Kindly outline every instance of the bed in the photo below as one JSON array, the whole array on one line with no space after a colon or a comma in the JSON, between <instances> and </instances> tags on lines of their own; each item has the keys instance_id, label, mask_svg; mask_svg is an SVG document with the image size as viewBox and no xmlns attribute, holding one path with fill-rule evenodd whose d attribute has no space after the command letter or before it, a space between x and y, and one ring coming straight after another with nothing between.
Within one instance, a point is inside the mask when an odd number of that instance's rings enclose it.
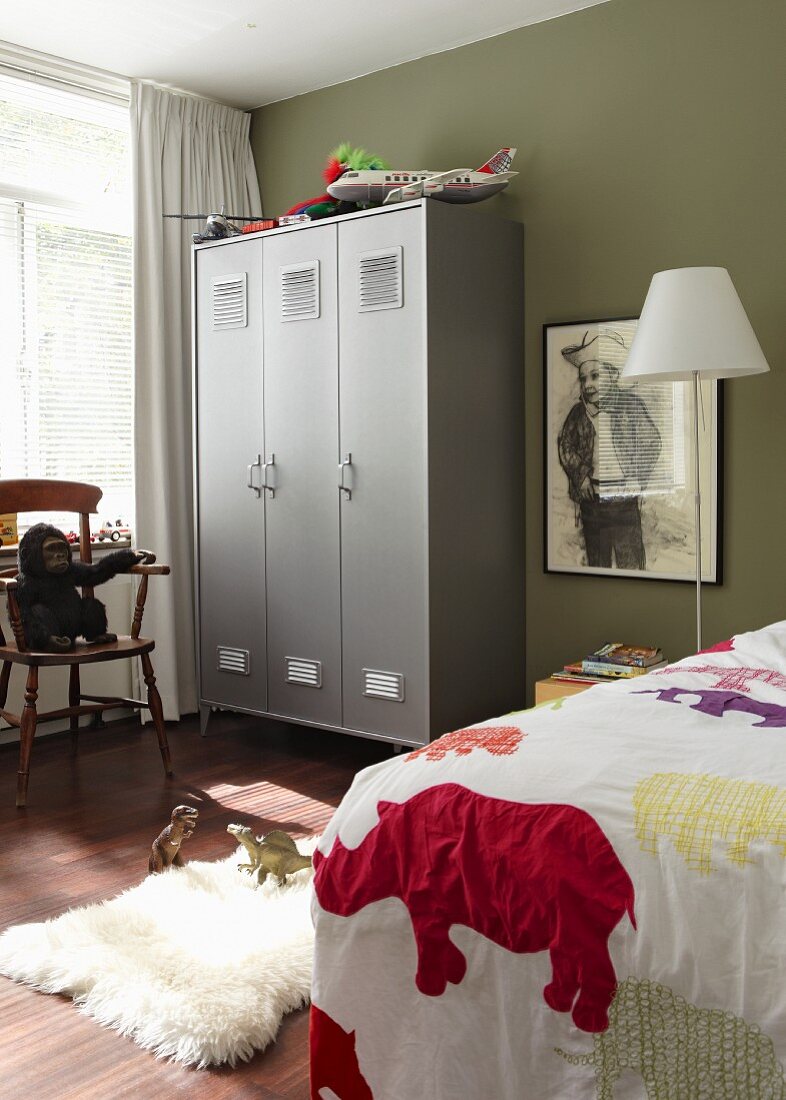
<instances>
[{"instance_id":1,"label":"bed","mask_svg":"<svg viewBox=\"0 0 786 1100\"><path fill-rule=\"evenodd\" d=\"M360 772L318 845L313 908L316 934L311 1025L312 1097L317 1100L620 1100L769 1100L786 1095L786 624L782 621L655 672L451 733L432 744Z\"/></svg>"}]
</instances>

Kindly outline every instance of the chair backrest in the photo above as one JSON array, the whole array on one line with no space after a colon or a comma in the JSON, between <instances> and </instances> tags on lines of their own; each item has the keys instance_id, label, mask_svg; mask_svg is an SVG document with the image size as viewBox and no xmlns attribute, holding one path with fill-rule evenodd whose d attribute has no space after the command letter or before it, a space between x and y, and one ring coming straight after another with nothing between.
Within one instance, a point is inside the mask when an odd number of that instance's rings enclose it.
<instances>
[{"instance_id":1,"label":"chair backrest","mask_svg":"<svg viewBox=\"0 0 786 1100\"><path fill-rule=\"evenodd\" d=\"M43 479L0 479L0 514L26 512L74 512L79 514L79 543L81 560L90 564L92 560L89 515L97 513L98 504L103 494L101 489L93 485L75 482Z\"/></svg>"}]
</instances>

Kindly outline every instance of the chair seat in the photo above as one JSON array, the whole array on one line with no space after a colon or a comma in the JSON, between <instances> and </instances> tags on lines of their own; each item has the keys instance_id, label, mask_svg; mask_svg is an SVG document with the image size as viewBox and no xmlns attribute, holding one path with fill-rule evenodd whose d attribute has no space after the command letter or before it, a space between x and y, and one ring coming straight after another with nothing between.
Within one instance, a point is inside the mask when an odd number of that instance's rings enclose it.
<instances>
[{"instance_id":1,"label":"chair seat","mask_svg":"<svg viewBox=\"0 0 786 1100\"><path fill-rule=\"evenodd\" d=\"M0 647L0 662L9 662L27 665L56 666L79 665L131 658L152 651L155 646L155 640L142 638L134 639L129 636L120 636L116 642L96 644L78 640L72 650L65 652L33 651L20 652L14 642Z\"/></svg>"}]
</instances>

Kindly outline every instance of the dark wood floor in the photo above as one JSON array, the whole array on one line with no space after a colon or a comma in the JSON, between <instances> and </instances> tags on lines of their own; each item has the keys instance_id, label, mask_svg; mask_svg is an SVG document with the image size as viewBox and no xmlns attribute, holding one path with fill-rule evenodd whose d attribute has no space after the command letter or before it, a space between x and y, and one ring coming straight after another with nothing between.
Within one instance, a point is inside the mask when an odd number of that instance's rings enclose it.
<instances>
[{"instance_id":1,"label":"dark wood floor","mask_svg":"<svg viewBox=\"0 0 786 1100\"><path fill-rule=\"evenodd\" d=\"M225 826L238 819L260 833L276 827L301 837L322 831L357 770L391 755L389 746L345 736L226 714L213 717L207 738L200 738L195 719L168 728L176 775L169 781L164 777L152 727L141 728L137 721L114 723L102 731L82 731L78 756L72 758L68 734L42 739L34 745L27 809L14 809L17 746L0 747L0 930L14 923L47 920L69 907L105 899L139 881L146 872L150 845L178 802L199 807L199 824L184 850L185 858L213 860L231 852ZM0 977L0 1097L33 1096L38 1100L106 1100L132 1095L139 1100L168 1097L308 1100L307 1011L286 1017L275 1045L238 1068L195 1071L157 1060L128 1040L82 1016L68 998L41 994Z\"/></svg>"}]
</instances>

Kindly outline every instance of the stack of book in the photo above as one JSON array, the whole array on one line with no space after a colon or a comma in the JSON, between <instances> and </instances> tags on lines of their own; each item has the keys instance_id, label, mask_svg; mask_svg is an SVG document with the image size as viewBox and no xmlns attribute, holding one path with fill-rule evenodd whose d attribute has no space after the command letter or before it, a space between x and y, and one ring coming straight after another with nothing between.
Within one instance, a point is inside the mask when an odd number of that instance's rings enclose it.
<instances>
[{"instance_id":1,"label":"stack of book","mask_svg":"<svg viewBox=\"0 0 786 1100\"><path fill-rule=\"evenodd\" d=\"M5 546L16 545L18 541L17 513L7 513L5 514L0 514L0 546Z\"/></svg>"},{"instance_id":2,"label":"stack of book","mask_svg":"<svg viewBox=\"0 0 786 1100\"><path fill-rule=\"evenodd\" d=\"M619 642L605 644L593 653L578 661L565 665L563 669L553 674L554 679L569 681L601 682L613 679L625 679L642 675L667 665L661 650L657 647L627 645Z\"/></svg>"}]
</instances>

